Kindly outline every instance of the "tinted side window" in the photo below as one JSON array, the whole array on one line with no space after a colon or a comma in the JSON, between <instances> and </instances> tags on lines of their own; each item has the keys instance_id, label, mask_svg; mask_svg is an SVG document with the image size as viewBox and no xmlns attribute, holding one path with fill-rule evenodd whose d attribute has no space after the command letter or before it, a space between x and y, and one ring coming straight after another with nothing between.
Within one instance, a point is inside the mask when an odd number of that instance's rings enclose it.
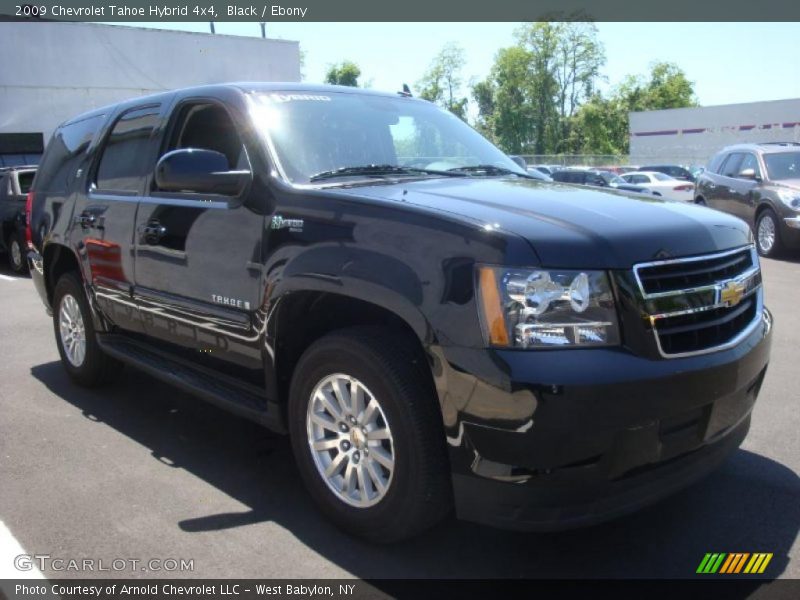
<instances>
[{"instance_id":1,"label":"tinted side window","mask_svg":"<svg viewBox=\"0 0 800 600\"><path fill-rule=\"evenodd\" d=\"M187 105L181 108L166 151L184 148L199 148L217 151L226 156L230 169L241 169L248 170L250 166L244 146L233 121L224 108L216 104L200 103Z\"/></svg>"},{"instance_id":2,"label":"tinted side window","mask_svg":"<svg viewBox=\"0 0 800 600\"><path fill-rule=\"evenodd\" d=\"M739 153L731 153L723 164L720 170L720 174L726 177L736 177L739 172L739 167L745 154Z\"/></svg>"},{"instance_id":3,"label":"tinted side window","mask_svg":"<svg viewBox=\"0 0 800 600\"><path fill-rule=\"evenodd\" d=\"M29 192L35 176L35 172L24 172L18 174L18 183L21 194L26 194Z\"/></svg>"},{"instance_id":4,"label":"tinted side window","mask_svg":"<svg viewBox=\"0 0 800 600\"><path fill-rule=\"evenodd\" d=\"M152 133L158 121L159 107L147 107L126 112L117 120L105 144L96 175L96 184L99 189L106 190L134 192L139 191L142 179L148 170L151 162L149 144Z\"/></svg>"},{"instance_id":5,"label":"tinted side window","mask_svg":"<svg viewBox=\"0 0 800 600\"><path fill-rule=\"evenodd\" d=\"M41 163L39 167L36 188L41 191L56 192L66 191L74 178L79 165L90 143L105 119L105 115L98 115L80 121L61 126L56 130L47 146Z\"/></svg>"},{"instance_id":6,"label":"tinted side window","mask_svg":"<svg viewBox=\"0 0 800 600\"><path fill-rule=\"evenodd\" d=\"M713 157L713 159L708 163L707 171L713 173L718 174L721 166L726 156L725 154L720 153Z\"/></svg>"},{"instance_id":7,"label":"tinted side window","mask_svg":"<svg viewBox=\"0 0 800 600\"><path fill-rule=\"evenodd\" d=\"M586 175L586 184L596 186L604 186L605 182L599 175L592 173Z\"/></svg>"}]
</instances>

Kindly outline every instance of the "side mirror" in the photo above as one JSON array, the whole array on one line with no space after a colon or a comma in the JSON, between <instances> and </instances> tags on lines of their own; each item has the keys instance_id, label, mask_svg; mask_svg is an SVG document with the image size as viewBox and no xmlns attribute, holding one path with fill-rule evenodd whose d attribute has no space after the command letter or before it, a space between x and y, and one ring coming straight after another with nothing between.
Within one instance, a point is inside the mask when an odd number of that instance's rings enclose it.
<instances>
[{"instance_id":1,"label":"side mirror","mask_svg":"<svg viewBox=\"0 0 800 600\"><path fill-rule=\"evenodd\" d=\"M249 182L251 175L250 171L231 171L225 154L212 150L187 148L169 152L160 158L155 169L155 183L160 190L177 192L184 191L230 195L238 195Z\"/></svg>"},{"instance_id":2,"label":"side mirror","mask_svg":"<svg viewBox=\"0 0 800 600\"><path fill-rule=\"evenodd\" d=\"M755 181L759 181L760 177L756 173L754 168L748 168L743 170L739 173L738 178L742 179L746 179Z\"/></svg>"},{"instance_id":3,"label":"side mirror","mask_svg":"<svg viewBox=\"0 0 800 600\"><path fill-rule=\"evenodd\" d=\"M527 165L525 159L520 156L514 155L509 155L509 158L512 160L519 166L523 169L527 169Z\"/></svg>"}]
</instances>

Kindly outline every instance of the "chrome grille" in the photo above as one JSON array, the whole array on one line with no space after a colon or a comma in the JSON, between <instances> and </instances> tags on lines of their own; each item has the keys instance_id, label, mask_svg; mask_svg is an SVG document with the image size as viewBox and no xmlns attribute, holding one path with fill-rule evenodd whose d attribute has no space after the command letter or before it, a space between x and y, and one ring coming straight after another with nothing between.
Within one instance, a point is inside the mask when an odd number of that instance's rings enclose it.
<instances>
[{"instance_id":1,"label":"chrome grille","mask_svg":"<svg viewBox=\"0 0 800 600\"><path fill-rule=\"evenodd\" d=\"M716 351L736 345L759 321L762 310L761 275L757 255L753 246L708 255L643 263L634 267L634 274L642 295L658 349L662 356L672 358Z\"/></svg>"}]
</instances>

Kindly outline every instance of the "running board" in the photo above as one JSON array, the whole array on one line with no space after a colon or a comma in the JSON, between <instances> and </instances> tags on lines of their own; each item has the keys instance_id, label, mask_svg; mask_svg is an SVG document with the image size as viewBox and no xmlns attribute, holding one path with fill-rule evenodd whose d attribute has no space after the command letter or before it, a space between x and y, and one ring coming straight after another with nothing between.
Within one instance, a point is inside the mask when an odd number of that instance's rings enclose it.
<instances>
[{"instance_id":1,"label":"running board","mask_svg":"<svg viewBox=\"0 0 800 600\"><path fill-rule=\"evenodd\" d=\"M124 363L139 369L158 379L182 389L228 411L257 422L278 433L287 433L281 415L280 406L276 403L268 401L263 391L255 386L249 385L224 374L199 368L191 363L175 356L159 350L145 343L117 334L97 334L97 340L104 352Z\"/></svg>"}]
</instances>

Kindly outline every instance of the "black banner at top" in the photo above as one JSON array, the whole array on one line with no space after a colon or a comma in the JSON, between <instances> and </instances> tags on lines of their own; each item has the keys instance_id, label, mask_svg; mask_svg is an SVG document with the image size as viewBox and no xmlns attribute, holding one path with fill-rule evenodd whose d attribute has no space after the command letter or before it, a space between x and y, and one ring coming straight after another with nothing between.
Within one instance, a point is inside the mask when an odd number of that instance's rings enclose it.
<instances>
[{"instance_id":1,"label":"black banner at top","mask_svg":"<svg viewBox=\"0 0 800 600\"><path fill-rule=\"evenodd\" d=\"M800 21L800 2L788 0L707 0L700 2L696 0L474 0L403 0L399 2L382 2L371 0L220 0L122 0L107 2L84 0L0 0L0 20L20 18L96 22L248 21L259 22L280 21L343 22L507 22L553 20L582 20L635 22L658 21L683 22L713 21L740 22ZM675 39L665 40L665 44L675 43Z\"/></svg>"}]
</instances>

